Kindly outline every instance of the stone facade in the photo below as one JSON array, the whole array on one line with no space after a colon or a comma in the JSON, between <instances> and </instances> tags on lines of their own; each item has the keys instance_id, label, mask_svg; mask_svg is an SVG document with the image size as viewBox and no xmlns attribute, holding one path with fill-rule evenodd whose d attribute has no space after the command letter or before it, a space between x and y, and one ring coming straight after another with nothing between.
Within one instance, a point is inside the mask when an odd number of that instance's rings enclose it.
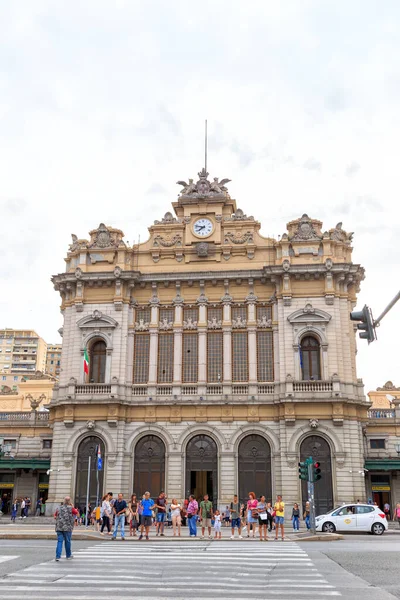
<instances>
[{"instance_id":1,"label":"stone facade","mask_svg":"<svg viewBox=\"0 0 400 600\"><path fill-rule=\"evenodd\" d=\"M265 486L254 491L272 496L281 492L288 503L305 500L298 476L298 462L304 444L312 438L318 458L318 448L327 447L325 480L319 485L326 502L334 503L365 497L364 480L352 474L363 469L363 429L367 404L355 368L355 329L348 316L355 305L359 284L365 275L362 268L351 261L351 237L340 224L324 233L321 222L305 215L289 223L280 240L260 236L260 223L238 208L225 187L229 180L211 182L203 169L196 184L180 182L184 189L173 206L176 216L169 212L149 229L150 237L145 243L128 247L121 231L103 224L90 232L90 240L73 238L66 260L66 271L52 278L61 295L64 320L60 379L54 387L50 418L53 429L52 470L48 505L56 503L66 494L81 498L79 474L86 464L79 451L88 436L101 442L105 456L101 489L128 494L146 479L142 464L154 465L154 445L144 457L138 450L149 435L161 441L165 451L160 459L162 477L157 480L170 497L184 498L193 490L211 490L214 503L223 507L239 489L242 498L247 485L256 486L256 476L250 464L259 465ZM188 445L198 436L200 447L189 458ZM85 375L83 357L86 349L90 356L90 373ZM245 449L249 436L254 436L254 446Z\"/></svg>"}]
</instances>

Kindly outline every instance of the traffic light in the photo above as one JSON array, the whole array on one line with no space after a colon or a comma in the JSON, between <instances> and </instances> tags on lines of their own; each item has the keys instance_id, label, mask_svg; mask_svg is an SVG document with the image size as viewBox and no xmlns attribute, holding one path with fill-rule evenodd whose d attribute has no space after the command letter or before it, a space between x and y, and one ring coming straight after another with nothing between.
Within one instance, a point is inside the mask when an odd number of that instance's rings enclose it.
<instances>
[{"instance_id":1,"label":"traffic light","mask_svg":"<svg viewBox=\"0 0 400 600\"><path fill-rule=\"evenodd\" d=\"M313 462L313 481L316 482L320 480L322 476L321 473L320 463L319 462L315 462L314 464Z\"/></svg>"},{"instance_id":2,"label":"traffic light","mask_svg":"<svg viewBox=\"0 0 400 600\"><path fill-rule=\"evenodd\" d=\"M299 469L299 479L303 480L308 481L308 464L305 460L305 462L300 462L298 463Z\"/></svg>"},{"instance_id":3,"label":"traffic light","mask_svg":"<svg viewBox=\"0 0 400 600\"><path fill-rule=\"evenodd\" d=\"M359 337L362 339L367 339L369 344L370 343L376 340L375 326L371 310L366 304L362 310L363 311L354 311L350 313L350 320L355 321L360 321L357 325L357 329L360 330Z\"/></svg>"}]
</instances>

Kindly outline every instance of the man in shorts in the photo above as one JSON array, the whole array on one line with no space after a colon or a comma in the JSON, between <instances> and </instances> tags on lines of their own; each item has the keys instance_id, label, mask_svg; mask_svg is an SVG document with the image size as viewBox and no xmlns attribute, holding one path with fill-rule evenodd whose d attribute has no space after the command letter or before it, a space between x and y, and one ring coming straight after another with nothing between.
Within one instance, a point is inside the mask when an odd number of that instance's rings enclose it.
<instances>
[{"instance_id":1,"label":"man in shorts","mask_svg":"<svg viewBox=\"0 0 400 600\"><path fill-rule=\"evenodd\" d=\"M152 524L152 518L153 514L154 502L150 496L150 492L146 491L144 497L141 501L142 511L142 518L141 523L145 530L146 540L149 541L149 531ZM142 529L139 537L139 541L143 539Z\"/></svg>"},{"instance_id":2,"label":"man in shorts","mask_svg":"<svg viewBox=\"0 0 400 600\"><path fill-rule=\"evenodd\" d=\"M209 496L206 494L200 504L199 512L199 516L202 524L202 532L201 539L204 539L205 532L206 526L208 529L208 535L209 539L213 539L211 533L211 525L212 527L211 521L213 517L213 510L212 503L209 499Z\"/></svg>"},{"instance_id":3,"label":"man in shorts","mask_svg":"<svg viewBox=\"0 0 400 600\"><path fill-rule=\"evenodd\" d=\"M165 524L166 514L167 499L165 493L161 491L157 499L154 507L158 509L157 515L156 536L164 536L164 528Z\"/></svg>"},{"instance_id":4,"label":"man in shorts","mask_svg":"<svg viewBox=\"0 0 400 600\"><path fill-rule=\"evenodd\" d=\"M234 539L235 529L236 527L238 530L238 535L239 539L242 539L241 532L240 504L237 495L234 495L233 500L230 505L231 527L231 533L232 531L231 539Z\"/></svg>"},{"instance_id":5,"label":"man in shorts","mask_svg":"<svg viewBox=\"0 0 400 600\"><path fill-rule=\"evenodd\" d=\"M278 494L277 499L274 505L275 517L276 530L275 535L275 541L279 541L278 540L279 529L281 529L281 538L284 542L284 509L285 505L282 500L282 496Z\"/></svg>"}]
</instances>

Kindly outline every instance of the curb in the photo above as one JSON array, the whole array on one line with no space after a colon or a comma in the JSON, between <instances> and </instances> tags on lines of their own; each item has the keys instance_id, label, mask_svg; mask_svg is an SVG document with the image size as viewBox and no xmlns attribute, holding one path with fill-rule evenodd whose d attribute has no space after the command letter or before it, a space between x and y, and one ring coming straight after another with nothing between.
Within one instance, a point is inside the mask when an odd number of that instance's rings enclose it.
<instances>
[{"instance_id":1,"label":"curb","mask_svg":"<svg viewBox=\"0 0 400 600\"><path fill-rule=\"evenodd\" d=\"M33 534L28 532L17 533L6 533L0 533L0 539L18 539L27 540L31 539L40 540L57 540L56 533ZM296 536L296 538L285 538L290 542L300 542L333 541L342 540L343 536L339 534L318 534L314 536L307 535L304 537ZM101 537L93 533L74 533L72 539L78 541L93 541L106 543L111 541L111 537ZM154 540L158 542L164 543L204 541L208 542L213 541L217 542L220 540L201 540L200 537L175 537L155 538L151 537L150 541ZM244 543L253 542L259 542L258 538L249 540L245 539L241 540L237 539L233 540L229 538L223 538L222 541L239 542ZM138 538L132 538L128 537L124 540L129 543L139 542ZM268 542L274 542L273 538L269 538ZM121 541L119 537L117 541Z\"/></svg>"}]
</instances>

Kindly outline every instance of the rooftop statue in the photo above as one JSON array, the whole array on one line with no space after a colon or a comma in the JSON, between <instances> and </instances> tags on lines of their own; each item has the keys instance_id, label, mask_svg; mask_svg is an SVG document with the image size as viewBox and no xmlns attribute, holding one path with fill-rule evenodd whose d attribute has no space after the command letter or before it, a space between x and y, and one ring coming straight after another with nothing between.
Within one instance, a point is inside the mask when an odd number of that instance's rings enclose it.
<instances>
[{"instance_id":1,"label":"rooftop statue","mask_svg":"<svg viewBox=\"0 0 400 600\"><path fill-rule=\"evenodd\" d=\"M184 181L178 181L177 184L182 186L182 189L180 193L180 198L188 197L191 198L197 198L210 197L214 198L218 197L225 198L228 194L228 190L225 185L232 180L226 178L219 181L219 178L214 177L212 183L208 179L209 174L204 167L198 174L199 178L198 182L195 184L193 179L189 179L188 183Z\"/></svg>"}]
</instances>

